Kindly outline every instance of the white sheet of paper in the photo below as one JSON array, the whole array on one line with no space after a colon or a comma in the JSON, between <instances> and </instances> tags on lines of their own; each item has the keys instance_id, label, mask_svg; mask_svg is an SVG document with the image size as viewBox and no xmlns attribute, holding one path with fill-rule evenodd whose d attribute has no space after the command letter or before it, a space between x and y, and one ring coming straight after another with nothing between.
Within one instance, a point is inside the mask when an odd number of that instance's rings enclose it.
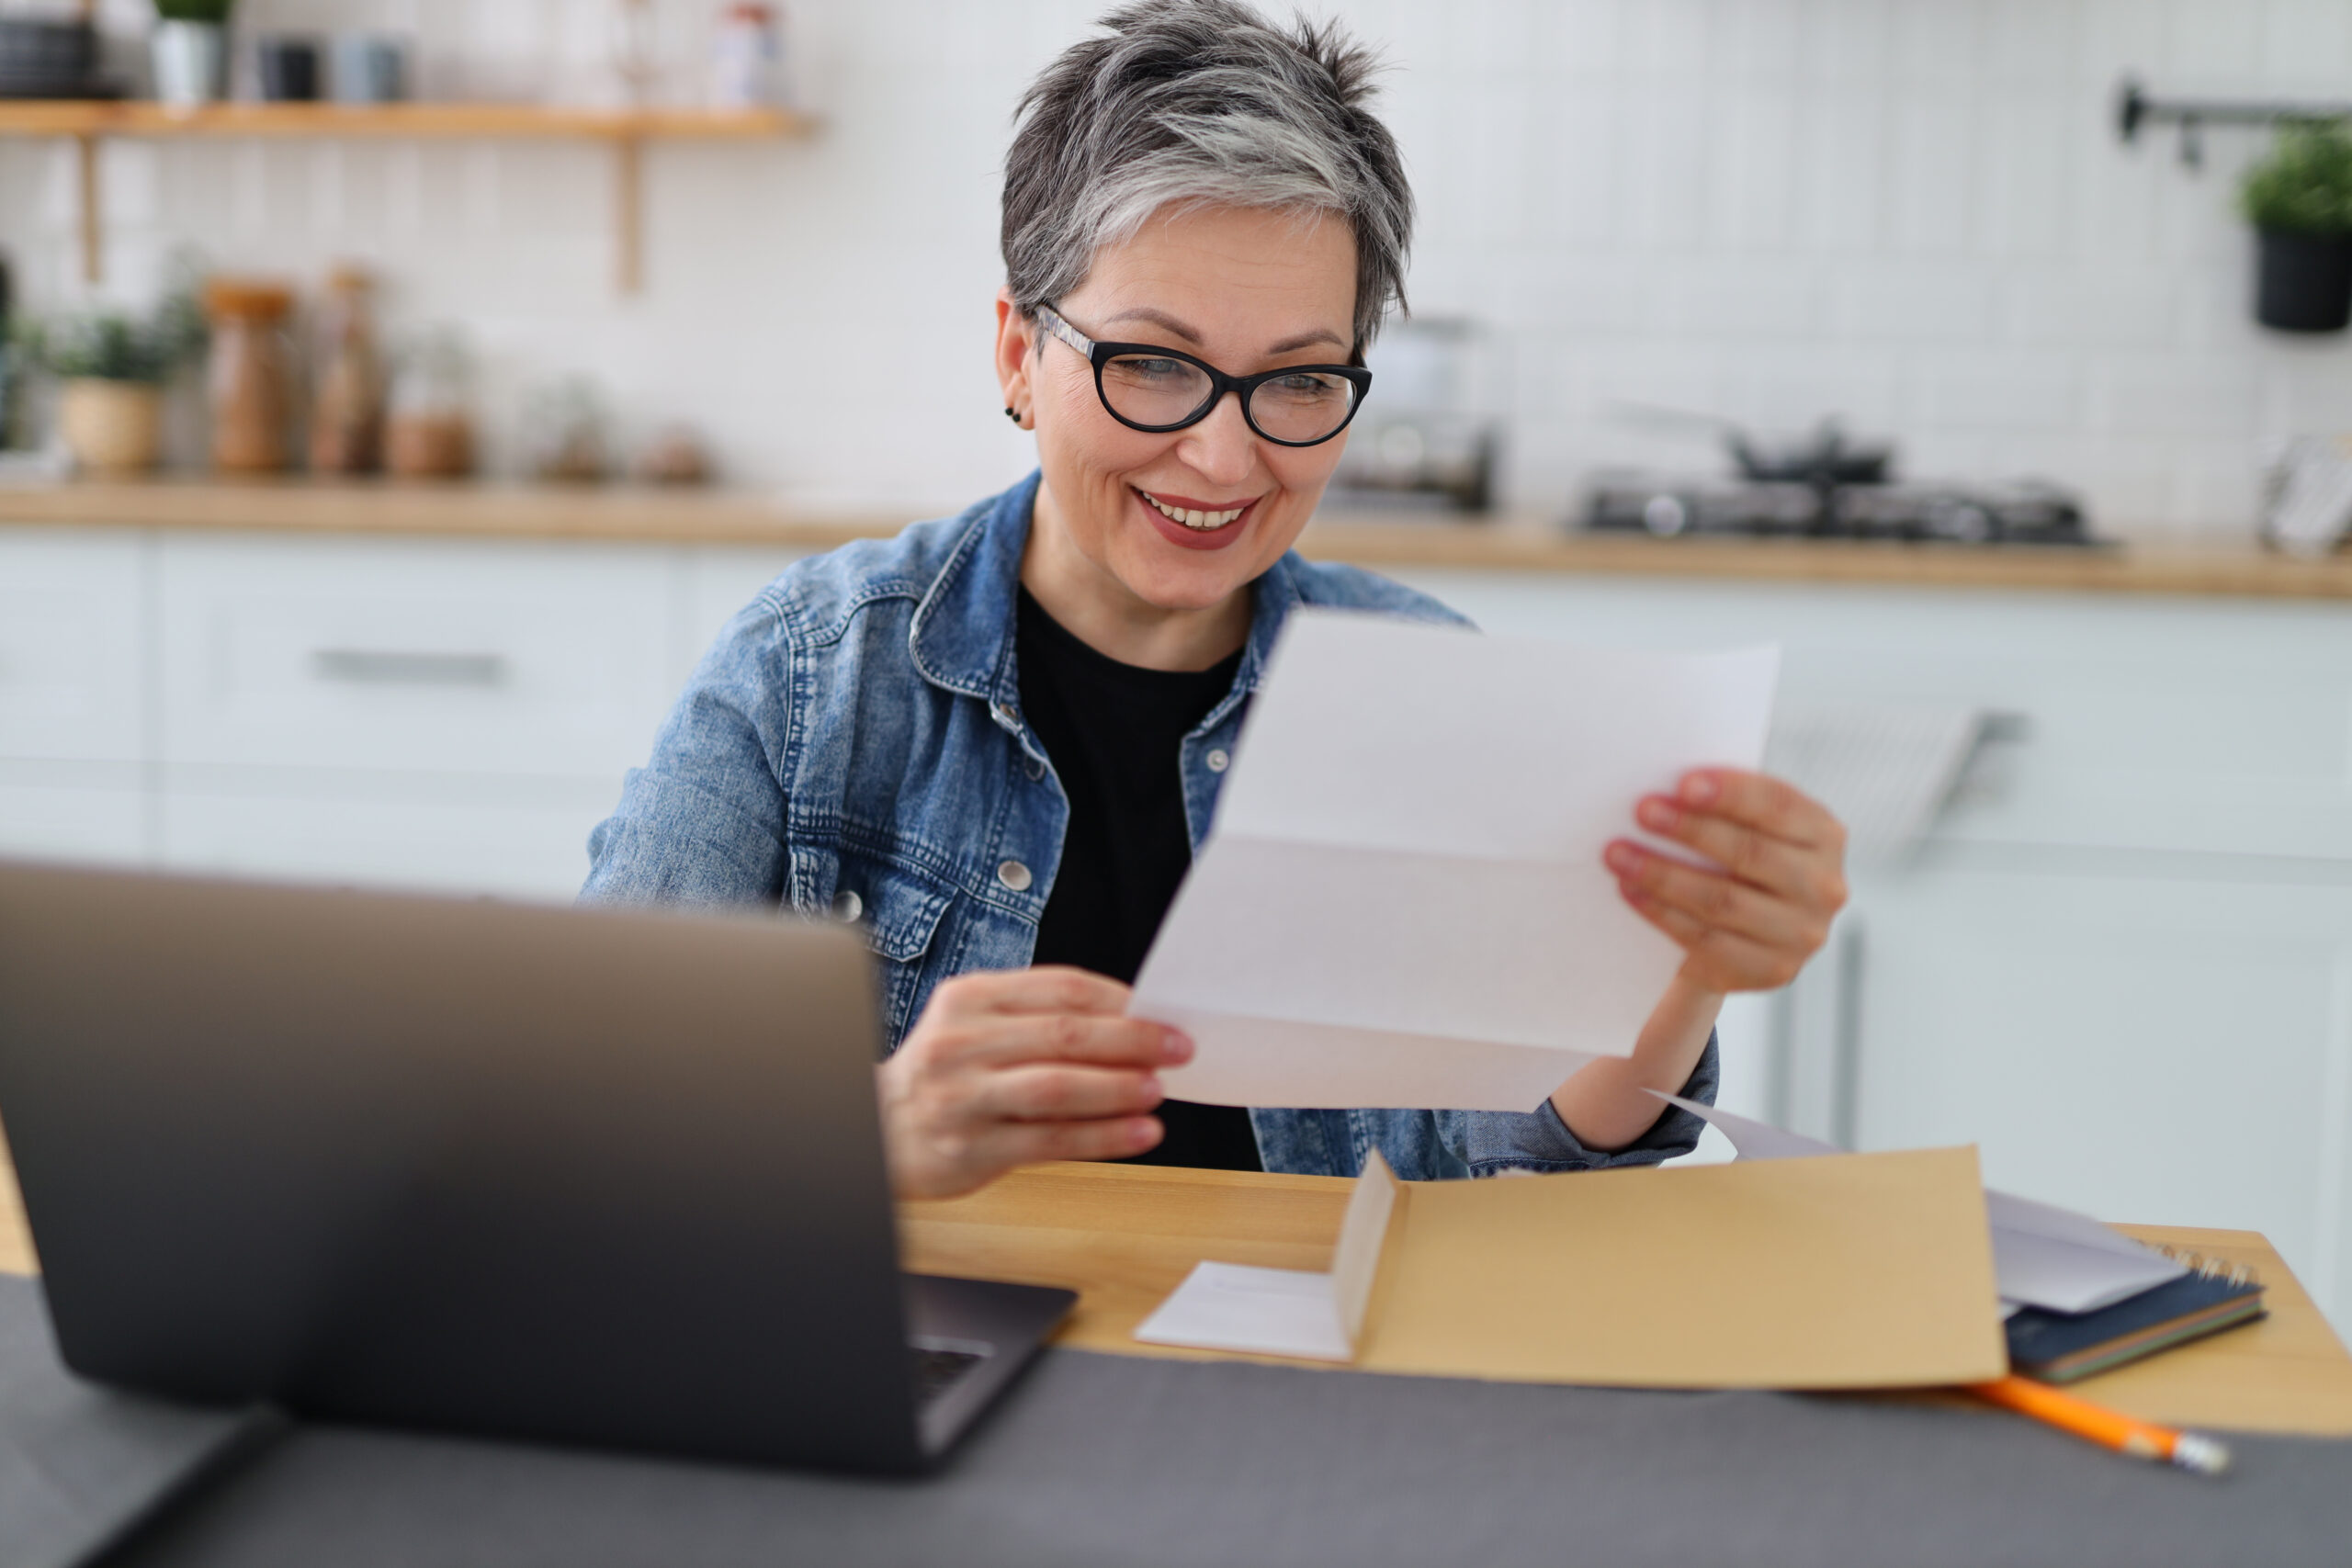
<instances>
[{"instance_id":1,"label":"white sheet of paper","mask_svg":"<svg viewBox=\"0 0 2352 1568\"><path fill-rule=\"evenodd\" d=\"M2185 1266L2125 1236L2088 1216L1988 1189L1985 1195L1998 1276L2004 1296L2058 1312L2084 1313L2109 1305L2186 1273Z\"/></svg>"},{"instance_id":2,"label":"white sheet of paper","mask_svg":"<svg viewBox=\"0 0 2352 1568\"><path fill-rule=\"evenodd\" d=\"M2184 1266L2081 1213L1987 1189L1985 1200L1997 1279L2003 1300L2061 1312L2083 1313L2117 1303L2186 1272ZM1744 1159L1776 1159L1838 1153L1835 1145L1677 1096L1658 1095L1722 1130Z\"/></svg>"},{"instance_id":3,"label":"white sheet of paper","mask_svg":"<svg viewBox=\"0 0 2352 1568\"><path fill-rule=\"evenodd\" d=\"M1609 839L1634 834L1633 806L1695 765L1756 766L1761 758L1778 668L1777 649L1680 656L1599 649L1324 610L1295 613L1255 702L1212 834L1178 896L1137 980L1133 1013L1185 1028L1200 1048L1193 1062L1162 1075L1171 1097L1212 1103L1318 1108L1399 1106L1528 1111L1591 1055L1626 1054L1683 955L1624 906L1600 857Z\"/></svg>"},{"instance_id":4,"label":"white sheet of paper","mask_svg":"<svg viewBox=\"0 0 2352 1568\"><path fill-rule=\"evenodd\" d=\"M1257 1352L1344 1362L1354 1354L1344 1331L1331 1274L1203 1261L1133 1334L1137 1340L1194 1348Z\"/></svg>"}]
</instances>

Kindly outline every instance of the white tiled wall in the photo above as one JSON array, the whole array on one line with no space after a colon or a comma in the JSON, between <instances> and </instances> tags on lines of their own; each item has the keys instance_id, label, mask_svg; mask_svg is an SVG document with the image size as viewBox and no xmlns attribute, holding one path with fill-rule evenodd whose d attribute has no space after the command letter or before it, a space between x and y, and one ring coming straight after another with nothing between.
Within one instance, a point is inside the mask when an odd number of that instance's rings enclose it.
<instances>
[{"instance_id":1,"label":"white tiled wall","mask_svg":"<svg viewBox=\"0 0 2352 1568\"><path fill-rule=\"evenodd\" d=\"M1481 315L1504 344L1498 396L1511 423L1508 488L1522 503L1564 505L1583 470L1607 460L1706 460L1702 446L1629 425L1611 411L1628 398L1681 404L1784 427L1829 412L1900 437L1915 472L2046 474L2086 488L2108 527L2139 534L2241 533L2250 525L2261 443L2298 430L2352 427L2352 346L2268 337L2249 322L2250 243L2229 207L2235 172L2260 143L2256 132L2212 131L2202 175L2179 167L2168 135L2125 149L2111 130L2111 95L2127 71L2160 88L2352 96L2352 6L2342 0L1353 0L1336 7L1392 56L1389 114L1408 152L1425 214L1412 293L1422 311ZM633 300L612 294L608 165L594 150L567 145L112 145L105 161L113 288L137 291L184 240L224 264L313 276L336 256L372 257L391 274L401 321L461 320L478 350L492 424L502 430L522 386L557 371L597 376L632 428L682 415L715 437L734 474L815 499L951 506L1025 467L1023 446L998 416L987 360L997 176L1019 87L1108 0L793 0L797 76L828 128L810 144L658 148L649 159L650 290ZM602 59L617 0L244 0L247 30L377 25L416 34L428 88L449 95L610 96ZM0 144L0 237L18 254L37 305L74 296L71 159L62 147ZM712 0L659 0L672 93L691 94ZM105 0L107 15L133 28L142 0Z\"/></svg>"}]
</instances>

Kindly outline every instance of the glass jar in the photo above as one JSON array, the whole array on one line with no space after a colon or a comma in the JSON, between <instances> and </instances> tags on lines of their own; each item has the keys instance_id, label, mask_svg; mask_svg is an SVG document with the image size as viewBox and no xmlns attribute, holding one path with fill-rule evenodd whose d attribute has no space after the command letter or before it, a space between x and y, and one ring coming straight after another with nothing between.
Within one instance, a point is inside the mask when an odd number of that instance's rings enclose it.
<instances>
[{"instance_id":1,"label":"glass jar","mask_svg":"<svg viewBox=\"0 0 2352 1568\"><path fill-rule=\"evenodd\" d=\"M288 327L294 301L290 288L274 282L217 277L206 287L205 303L212 332L208 383L214 468L229 473L269 473L284 470L290 456L289 424L292 409L292 352Z\"/></svg>"},{"instance_id":2,"label":"glass jar","mask_svg":"<svg viewBox=\"0 0 2352 1568\"><path fill-rule=\"evenodd\" d=\"M311 424L310 464L312 472L324 475L355 475L374 472L381 459L383 403L380 364L373 317L374 280L364 269L345 265L331 274L318 325L320 354Z\"/></svg>"},{"instance_id":3,"label":"glass jar","mask_svg":"<svg viewBox=\"0 0 2352 1568\"><path fill-rule=\"evenodd\" d=\"M455 334L445 331L416 343L402 357L392 382L386 441L387 466L393 476L410 479L456 479L469 475L474 464L473 429L469 408L469 367L465 349Z\"/></svg>"},{"instance_id":4,"label":"glass jar","mask_svg":"<svg viewBox=\"0 0 2352 1568\"><path fill-rule=\"evenodd\" d=\"M594 484L604 481L610 467L606 420L602 398L592 381L574 375L542 385L530 394L524 408L522 440L526 469L532 478L545 483Z\"/></svg>"},{"instance_id":5,"label":"glass jar","mask_svg":"<svg viewBox=\"0 0 2352 1568\"><path fill-rule=\"evenodd\" d=\"M709 97L713 107L724 110L744 110L772 107L783 101L778 8L768 4L741 3L727 6L713 33Z\"/></svg>"}]
</instances>

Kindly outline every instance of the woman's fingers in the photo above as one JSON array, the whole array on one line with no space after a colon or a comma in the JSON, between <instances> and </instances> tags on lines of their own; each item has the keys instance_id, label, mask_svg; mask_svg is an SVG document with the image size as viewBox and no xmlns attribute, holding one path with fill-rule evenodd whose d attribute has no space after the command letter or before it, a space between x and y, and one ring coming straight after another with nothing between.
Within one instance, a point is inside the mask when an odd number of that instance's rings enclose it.
<instances>
[{"instance_id":1,"label":"woman's fingers","mask_svg":"<svg viewBox=\"0 0 2352 1568\"><path fill-rule=\"evenodd\" d=\"M1119 1157L1148 1149L1164 1134L1150 1112L1165 1098L1157 1072L1192 1058L1193 1044L1182 1032L1160 1023L1124 1017L1130 987L1073 968L971 974L942 983L896 1053L878 1067L877 1080L894 1187L900 1196L938 1198L969 1191L1016 1166L1039 1160Z\"/></svg>"},{"instance_id":2,"label":"woman's fingers","mask_svg":"<svg viewBox=\"0 0 2352 1568\"><path fill-rule=\"evenodd\" d=\"M1635 815L1645 828L1685 844L1724 868L1735 878L1804 903L1836 908L1847 897L1840 856L1821 847L1799 846L1715 815L1694 811L1659 795L1641 801Z\"/></svg>"},{"instance_id":3,"label":"woman's fingers","mask_svg":"<svg viewBox=\"0 0 2352 1568\"><path fill-rule=\"evenodd\" d=\"M1721 817L1693 811L1661 796L1645 797L1636 808L1636 819L1651 831L1684 843L1741 881L1788 896L1798 896L1816 875L1815 855Z\"/></svg>"},{"instance_id":4,"label":"woman's fingers","mask_svg":"<svg viewBox=\"0 0 2352 1568\"><path fill-rule=\"evenodd\" d=\"M967 1106L967 1113L980 1119L1025 1122L1082 1122L1136 1115L1153 1111L1166 1096L1157 1077L1148 1073L1079 1066L1032 1066L982 1074Z\"/></svg>"},{"instance_id":5,"label":"woman's fingers","mask_svg":"<svg viewBox=\"0 0 2352 1568\"><path fill-rule=\"evenodd\" d=\"M1722 817L1781 840L1801 846L1842 852L1845 836L1843 826L1829 810L1785 782L1766 774L1734 769L1702 769L1685 775L1679 784L1674 800L1693 811Z\"/></svg>"},{"instance_id":6,"label":"woman's fingers","mask_svg":"<svg viewBox=\"0 0 2352 1568\"><path fill-rule=\"evenodd\" d=\"M935 1041L932 1049L943 1059L998 1069L1029 1062L1062 1062L1149 1071L1190 1060L1193 1049L1186 1036L1166 1025L1145 1020L1071 1014L988 1015L951 1024Z\"/></svg>"},{"instance_id":7,"label":"woman's fingers","mask_svg":"<svg viewBox=\"0 0 2352 1568\"><path fill-rule=\"evenodd\" d=\"M946 980L938 987L930 1008L944 1017L968 1017L978 1013L1114 1016L1123 1015L1132 995L1131 987L1106 977L1070 966L1051 965L1022 970L972 972Z\"/></svg>"},{"instance_id":8,"label":"woman's fingers","mask_svg":"<svg viewBox=\"0 0 2352 1568\"><path fill-rule=\"evenodd\" d=\"M1101 1160L1125 1157L1154 1147L1164 1134L1162 1124L1154 1117L1147 1115L1086 1122L996 1123L975 1140L975 1156L994 1173L1047 1160Z\"/></svg>"},{"instance_id":9,"label":"woman's fingers","mask_svg":"<svg viewBox=\"0 0 2352 1568\"><path fill-rule=\"evenodd\" d=\"M1775 989L1794 980L1811 949L1799 951L1758 942L1704 924L1684 911L1630 894L1634 909L1686 950L1686 976L1706 989L1722 992Z\"/></svg>"},{"instance_id":10,"label":"woman's fingers","mask_svg":"<svg viewBox=\"0 0 2352 1568\"><path fill-rule=\"evenodd\" d=\"M1845 829L1826 809L1787 784L1765 775L1737 770L1706 769L1684 775L1672 796L1646 796L1635 809L1643 827L1687 845L1723 870L1696 867L1624 840L1611 844L1605 857L1629 903L1686 951L1684 976L1706 989L1723 991L1770 989L1788 983L1826 940L1830 922L1848 897L1843 871Z\"/></svg>"},{"instance_id":11,"label":"woman's fingers","mask_svg":"<svg viewBox=\"0 0 2352 1568\"><path fill-rule=\"evenodd\" d=\"M1798 945L1811 952L1825 939L1827 915L1747 886L1727 874L1701 870L1627 843L1611 845L1608 859L1627 896L1641 903L1659 905L1690 918L1702 929L1719 930L1762 942Z\"/></svg>"}]
</instances>

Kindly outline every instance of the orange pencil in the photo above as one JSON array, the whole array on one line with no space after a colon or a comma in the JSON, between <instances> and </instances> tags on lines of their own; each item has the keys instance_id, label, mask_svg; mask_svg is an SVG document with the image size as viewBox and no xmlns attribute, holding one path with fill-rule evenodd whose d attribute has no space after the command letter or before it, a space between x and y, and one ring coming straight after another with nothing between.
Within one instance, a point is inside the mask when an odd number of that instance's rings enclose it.
<instances>
[{"instance_id":1,"label":"orange pencil","mask_svg":"<svg viewBox=\"0 0 2352 1568\"><path fill-rule=\"evenodd\" d=\"M1968 1387L1970 1392L1990 1402L2130 1456L2172 1464L2205 1475L2219 1475L2226 1470L2231 1459L2226 1446L2207 1436L2177 1431L2122 1415L2052 1387L2014 1375Z\"/></svg>"}]
</instances>

